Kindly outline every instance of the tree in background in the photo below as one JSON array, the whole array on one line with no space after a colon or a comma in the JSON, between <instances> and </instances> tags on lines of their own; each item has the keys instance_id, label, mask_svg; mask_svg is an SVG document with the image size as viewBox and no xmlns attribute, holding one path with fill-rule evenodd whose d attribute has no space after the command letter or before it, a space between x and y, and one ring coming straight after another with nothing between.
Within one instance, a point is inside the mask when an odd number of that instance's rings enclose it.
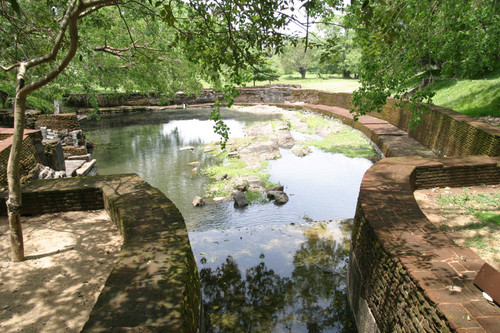
<instances>
[{"instance_id":1,"label":"tree in background","mask_svg":"<svg viewBox=\"0 0 500 333\"><path fill-rule=\"evenodd\" d=\"M310 45L307 47L305 41L301 41L295 44L291 44L286 47L283 53L280 57L281 65L284 71L289 73L295 71L299 72L301 74L301 78L305 80L307 69L315 65L316 56L314 51Z\"/></svg>"},{"instance_id":2,"label":"tree in background","mask_svg":"<svg viewBox=\"0 0 500 333\"><path fill-rule=\"evenodd\" d=\"M417 102L431 102L432 93L426 86L437 75L446 78L474 78L499 66L500 48L500 24L499 5L497 0L458 0L438 1L404 0L387 1L383 0L357 0L347 7L347 23L357 32L354 40L362 49L360 77L362 87L353 94L354 111L359 115L378 110L385 104L387 97L392 95L401 100L409 99L411 108L417 116L423 111ZM415 77L420 77L421 83L415 88Z\"/></svg>"},{"instance_id":3,"label":"tree in background","mask_svg":"<svg viewBox=\"0 0 500 333\"><path fill-rule=\"evenodd\" d=\"M318 52L319 54L319 58L318 65L320 72L327 73L336 73L341 74L344 78L348 79L352 78L351 75L355 75L357 77L361 69L361 49L358 45L354 43L353 36L356 33L352 30L341 27L339 23L333 23L330 25L324 23L321 30L325 37L322 43L320 43ZM335 18L336 22L338 19L336 16Z\"/></svg>"},{"instance_id":4,"label":"tree in background","mask_svg":"<svg viewBox=\"0 0 500 333\"><path fill-rule=\"evenodd\" d=\"M14 133L8 165L8 178L9 192L7 201L11 238L11 256L13 261L21 261L24 257L23 239L20 221L21 191L19 168L27 96L46 86L68 69L67 80L75 83L75 75L82 76L82 85L92 86L97 81L116 88L125 87L136 89L153 85L157 88L177 87L174 83L186 78L177 75L186 75L176 69L177 65L184 69L188 63L195 64L200 71L199 75L224 92L227 103L231 105L235 90L232 84L241 84L244 71L259 63L255 51L273 47L279 53L288 37L279 32L294 17L284 13L295 4L292 0L229 1L175 0L58 0L36 1L0 0L0 44L2 51L0 66L4 71L2 79L10 80L14 88ZM216 121L215 130L227 136L227 130L216 109L211 117ZM121 21L122 33L115 32L118 17ZM76 66L67 68L75 57L80 61ZM133 73L141 81L137 81L128 76ZM129 71L122 77L118 70ZM130 21L142 23L136 26L129 24Z\"/></svg>"},{"instance_id":5,"label":"tree in background","mask_svg":"<svg viewBox=\"0 0 500 333\"><path fill-rule=\"evenodd\" d=\"M277 69L271 65L266 61L262 61L262 62L253 67L251 78L253 82L254 87L256 83L256 81L267 81L270 83L277 80L280 76L278 73Z\"/></svg>"}]
</instances>

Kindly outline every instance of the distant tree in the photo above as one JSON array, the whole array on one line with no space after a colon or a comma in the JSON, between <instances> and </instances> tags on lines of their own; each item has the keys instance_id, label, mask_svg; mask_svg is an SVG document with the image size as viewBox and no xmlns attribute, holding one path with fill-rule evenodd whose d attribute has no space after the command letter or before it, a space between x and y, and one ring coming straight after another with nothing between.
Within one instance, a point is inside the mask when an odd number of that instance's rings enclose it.
<instances>
[{"instance_id":1,"label":"distant tree","mask_svg":"<svg viewBox=\"0 0 500 333\"><path fill-rule=\"evenodd\" d=\"M320 44L319 55L319 67L329 73L337 73L343 75L344 78L351 78L352 74L356 75L359 74L361 67L361 49L358 45L354 43L352 35L355 33L351 30L342 29L328 29L327 36L324 42Z\"/></svg>"},{"instance_id":2,"label":"distant tree","mask_svg":"<svg viewBox=\"0 0 500 333\"><path fill-rule=\"evenodd\" d=\"M308 68L314 66L316 58L315 51L311 46L306 47L305 41L301 41L294 45L292 44L288 46L280 57L281 65L285 71L296 71L300 73L302 79L305 79Z\"/></svg>"},{"instance_id":3,"label":"distant tree","mask_svg":"<svg viewBox=\"0 0 500 333\"><path fill-rule=\"evenodd\" d=\"M252 70L252 74L251 79L253 82L254 87L257 80L258 81L269 81L269 84L270 83L279 79L280 75L278 73L277 69L273 67L269 64L267 62L263 61L255 66Z\"/></svg>"}]
</instances>

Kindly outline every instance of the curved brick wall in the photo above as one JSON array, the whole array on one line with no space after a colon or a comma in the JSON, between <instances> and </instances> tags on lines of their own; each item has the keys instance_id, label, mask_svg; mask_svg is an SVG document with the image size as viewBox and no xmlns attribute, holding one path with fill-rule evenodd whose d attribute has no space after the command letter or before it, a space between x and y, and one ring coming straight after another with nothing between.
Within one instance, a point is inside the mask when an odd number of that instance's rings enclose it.
<instances>
[{"instance_id":1,"label":"curved brick wall","mask_svg":"<svg viewBox=\"0 0 500 333\"><path fill-rule=\"evenodd\" d=\"M390 99L381 112L361 117L356 123L349 111L352 95L348 93L334 93L285 87L243 89L235 102L239 104L265 103L291 108L305 109L335 117L366 134L381 150L387 158L376 163L366 174L362 182L354 226L349 275L349 298L360 332L418 332L422 331L439 332L455 331L466 332L494 332L500 325L500 310L483 299L479 289L472 284L472 280L484 262L471 250L459 247L427 220L413 197L413 191L417 188L444 186L468 186L482 184L500 184L500 158L479 156L462 158L426 159L420 157L485 155L500 156L500 129L444 108L434 106L423 116L421 125L408 133L410 115L407 110L396 106Z\"/></svg>"},{"instance_id":2,"label":"curved brick wall","mask_svg":"<svg viewBox=\"0 0 500 333\"><path fill-rule=\"evenodd\" d=\"M462 158L427 159L423 158L387 158L378 162L368 170L363 179L358 200L353 232L348 284L350 303L356 318L359 331L404 332L447 332L452 331L497 332L500 325L500 308L484 299L481 292L472 282L484 262L470 249L457 246L443 233L430 222L421 211L413 195L415 189L439 186L470 186L484 184L500 184L500 157L473 156Z\"/></svg>"},{"instance_id":3,"label":"curved brick wall","mask_svg":"<svg viewBox=\"0 0 500 333\"><path fill-rule=\"evenodd\" d=\"M500 128L482 122L461 114L452 110L437 106L429 106L429 111L422 116L422 123L413 130L409 132L410 113L407 108L397 106L395 100L389 99L382 109L381 113L371 112L370 116L382 119L402 130L409 133L409 136L432 150L439 156L462 156L477 155L500 156ZM338 107L348 110L351 106L352 93L334 93L312 90L292 89L292 95L286 100L292 102L301 102Z\"/></svg>"},{"instance_id":4,"label":"curved brick wall","mask_svg":"<svg viewBox=\"0 0 500 333\"><path fill-rule=\"evenodd\" d=\"M124 242L117 261L113 268L82 332L197 332L199 327L201 292L196 264L190 245L186 227L182 216L172 202L160 191L147 183L136 175L124 175L69 178L46 181L34 181L23 188L23 215L31 215L62 211L106 209L111 218L121 231ZM6 215L6 209L3 204L0 213Z\"/></svg>"}]
</instances>

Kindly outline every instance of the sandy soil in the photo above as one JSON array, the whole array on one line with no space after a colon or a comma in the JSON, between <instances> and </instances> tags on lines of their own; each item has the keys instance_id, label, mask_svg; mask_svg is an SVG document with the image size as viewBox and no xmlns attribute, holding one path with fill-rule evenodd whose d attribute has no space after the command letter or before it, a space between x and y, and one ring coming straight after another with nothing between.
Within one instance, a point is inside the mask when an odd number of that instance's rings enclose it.
<instances>
[{"instance_id":1,"label":"sandy soil","mask_svg":"<svg viewBox=\"0 0 500 333\"><path fill-rule=\"evenodd\" d=\"M474 227L474 224L480 225L481 223L478 218L470 214L466 208L455 205L451 205L443 207L436 203L436 198L440 196L448 196L467 193L473 195L481 193L492 194L500 192L500 185L494 185L490 186L480 186L464 188L437 188L414 191L415 197L421 209L430 221L434 223L454 241L457 245L469 247L493 267L500 271L500 253L498 245L500 238L500 228L490 224L489 227ZM499 213L500 213L500 207L489 207ZM483 242L479 243L474 241L477 237L481 237Z\"/></svg>"},{"instance_id":2,"label":"sandy soil","mask_svg":"<svg viewBox=\"0 0 500 333\"><path fill-rule=\"evenodd\" d=\"M0 219L0 331L5 333L14 332L79 332L88 318L90 312L110 272L122 243L122 237L104 210L88 212L73 212L50 214L35 217L23 218L23 229L26 260L20 263L11 263L8 224L6 217Z\"/></svg>"}]
</instances>

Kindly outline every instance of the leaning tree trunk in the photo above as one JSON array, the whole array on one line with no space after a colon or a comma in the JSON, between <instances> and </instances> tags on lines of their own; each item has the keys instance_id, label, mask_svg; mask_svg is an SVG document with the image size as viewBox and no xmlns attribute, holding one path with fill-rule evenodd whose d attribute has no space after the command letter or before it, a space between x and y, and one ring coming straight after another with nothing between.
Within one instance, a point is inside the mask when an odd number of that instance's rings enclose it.
<instances>
[{"instance_id":1,"label":"leaning tree trunk","mask_svg":"<svg viewBox=\"0 0 500 333\"><path fill-rule=\"evenodd\" d=\"M14 130L13 139L7 169L7 177L9 190L7 203L11 242L11 261L18 262L24 260L24 253L23 238L20 215L21 211L22 199L20 175L20 159L21 155L24 130L26 97L16 94L14 106Z\"/></svg>"}]
</instances>

